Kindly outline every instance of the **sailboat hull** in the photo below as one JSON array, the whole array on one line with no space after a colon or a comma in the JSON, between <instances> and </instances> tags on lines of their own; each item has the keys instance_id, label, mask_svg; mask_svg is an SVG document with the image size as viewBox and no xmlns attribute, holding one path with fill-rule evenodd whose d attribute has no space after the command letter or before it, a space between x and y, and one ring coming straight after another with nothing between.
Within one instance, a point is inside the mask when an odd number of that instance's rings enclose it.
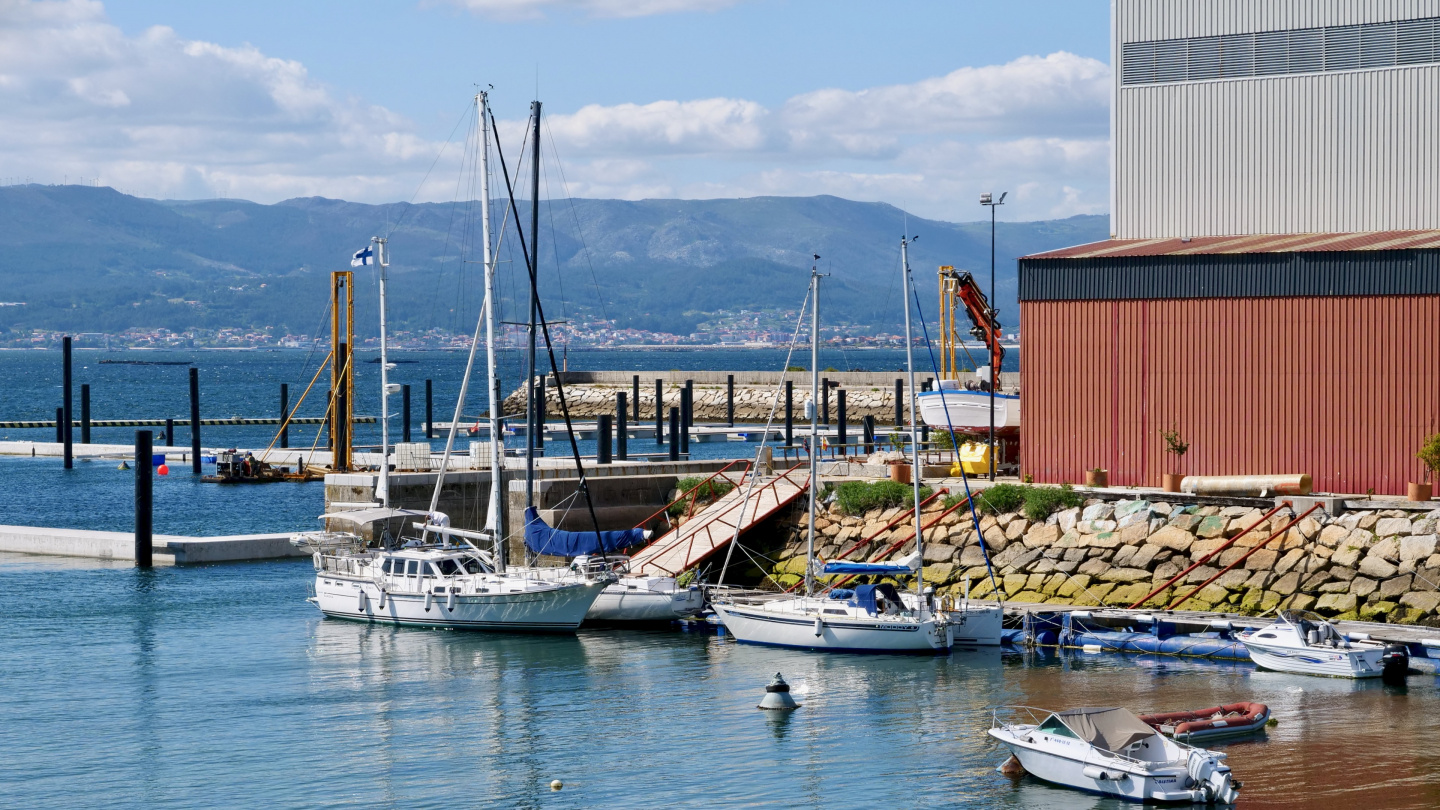
<instances>
[{"instance_id":1,"label":"sailboat hull","mask_svg":"<svg viewBox=\"0 0 1440 810\"><path fill-rule=\"evenodd\" d=\"M347 579L321 574L316 577L316 605L326 616L372 623L471 630L559 633L573 633L580 625L606 583L602 582L567 584L549 589L510 593L456 595L452 608L446 595L415 593L386 592L382 608L380 588L372 581Z\"/></svg>"},{"instance_id":2,"label":"sailboat hull","mask_svg":"<svg viewBox=\"0 0 1440 810\"><path fill-rule=\"evenodd\" d=\"M610 623L639 622L667 622L698 614L704 607L703 593L696 587L675 589L669 591L630 587L623 576L620 581L605 588L595 601L586 616L587 621Z\"/></svg>"},{"instance_id":3,"label":"sailboat hull","mask_svg":"<svg viewBox=\"0 0 1440 810\"><path fill-rule=\"evenodd\" d=\"M941 653L950 649L951 641L947 623L928 618L923 620L886 619L882 620L851 617L821 618L818 636L816 632L816 616L767 609L763 606L747 606L715 604L714 608L730 634L742 643L822 651L876 653Z\"/></svg>"}]
</instances>

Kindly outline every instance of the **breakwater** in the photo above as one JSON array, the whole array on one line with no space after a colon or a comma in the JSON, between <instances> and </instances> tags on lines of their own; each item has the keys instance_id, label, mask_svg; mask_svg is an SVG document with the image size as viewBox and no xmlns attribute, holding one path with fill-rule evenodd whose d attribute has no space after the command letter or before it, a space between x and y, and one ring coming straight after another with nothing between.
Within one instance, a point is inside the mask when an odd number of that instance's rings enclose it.
<instances>
[{"instance_id":1,"label":"breakwater","mask_svg":"<svg viewBox=\"0 0 1440 810\"><path fill-rule=\"evenodd\" d=\"M560 376L572 417L591 418L616 411L618 393L624 393L633 418L638 389L640 422L653 422L656 414L656 381L660 382L660 402L664 410L682 407L682 391L688 381L694 389L694 420L698 422L727 422L729 417L730 393L733 384L734 418L742 422L764 422L773 413L777 420L785 419L784 381L793 383L792 406L797 421L811 397L809 372L648 372L639 374L638 388L632 372L563 372ZM822 371L822 381L828 383L829 396L822 395L820 411L837 421L842 390L844 394L847 420L856 424L869 415L881 424L893 424L896 416L896 384L905 385L903 372L850 372ZM520 386L504 399L505 415L524 415L526 391ZM550 374L545 385L545 409L552 418L560 413L560 399ZM1001 391L1018 393L1019 372L1004 372L1001 376ZM917 374L917 383L923 387L933 384L934 374Z\"/></svg>"},{"instance_id":2,"label":"breakwater","mask_svg":"<svg viewBox=\"0 0 1440 810\"><path fill-rule=\"evenodd\" d=\"M1174 608L1257 615L1281 609L1309 609L1334 618L1440 626L1440 553L1436 553L1440 510L1418 513L1395 509L1350 511L1335 517L1320 509L1281 532L1293 517L1285 509L1271 516L1257 506L1180 504L1145 500L1091 501L1035 521L1017 512L982 516L981 529L1000 590L1009 601L1123 608L1143 599L1142 607L1165 608L1218 574L1216 579ZM922 509L925 532L925 577L942 595L961 596L968 579L971 598L995 597L982 550L967 509L948 512L939 497ZM899 507L846 516L835 503L817 521L818 555L828 560L850 549L847 559L866 559L883 552L893 559L914 552L913 525ZM784 549L772 573L782 585L794 584L804 572L804 529ZM1194 564L1201 563L1171 586L1165 584Z\"/></svg>"}]
</instances>

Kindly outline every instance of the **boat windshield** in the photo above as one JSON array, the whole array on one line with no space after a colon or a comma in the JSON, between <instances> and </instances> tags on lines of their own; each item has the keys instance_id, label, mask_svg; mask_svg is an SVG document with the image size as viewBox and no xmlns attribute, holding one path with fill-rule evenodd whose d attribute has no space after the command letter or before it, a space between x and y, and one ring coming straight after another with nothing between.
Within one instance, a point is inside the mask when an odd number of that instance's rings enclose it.
<instances>
[{"instance_id":1,"label":"boat windshield","mask_svg":"<svg viewBox=\"0 0 1440 810\"><path fill-rule=\"evenodd\" d=\"M1078 739L1075 733L1070 730L1057 716L1052 714L1047 719L1037 726L1037 730L1043 732L1056 736L1060 736Z\"/></svg>"}]
</instances>

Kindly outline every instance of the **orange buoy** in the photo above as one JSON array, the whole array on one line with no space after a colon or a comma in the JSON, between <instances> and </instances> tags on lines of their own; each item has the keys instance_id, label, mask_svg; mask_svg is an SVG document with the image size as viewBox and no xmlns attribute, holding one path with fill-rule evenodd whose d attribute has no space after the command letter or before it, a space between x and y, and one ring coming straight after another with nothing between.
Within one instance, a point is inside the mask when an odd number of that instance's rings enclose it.
<instances>
[{"instance_id":1,"label":"orange buoy","mask_svg":"<svg viewBox=\"0 0 1440 810\"><path fill-rule=\"evenodd\" d=\"M159 475L164 476L168 475L169 471L169 467L165 463L158 466L156 471Z\"/></svg>"}]
</instances>

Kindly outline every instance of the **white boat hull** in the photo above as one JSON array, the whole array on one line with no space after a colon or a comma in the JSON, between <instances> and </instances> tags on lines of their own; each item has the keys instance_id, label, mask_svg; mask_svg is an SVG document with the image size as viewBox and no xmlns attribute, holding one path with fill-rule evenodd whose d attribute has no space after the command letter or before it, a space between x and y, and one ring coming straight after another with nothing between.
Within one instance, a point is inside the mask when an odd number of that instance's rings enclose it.
<instances>
[{"instance_id":1,"label":"white boat hull","mask_svg":"<svg viewBox=\"0 0 1440 810\"><path fill-rule=\"evenodd\" d=\"M942 619L879 619L855 617L821 617L768 609L764 606L714 604L714 608L728 631L741 643L825 651L892 653L932 653L948 650L951 645L948 624ZM820 618L819 634L816 625L816 618Z\"/></svg>"},{"instance_id":2,"label":"white boat hull","mask_svg":"<svg viewBox=\"0 0 1440 810\"><path fill-rule=\"evenodd\" d=\"M380 587L372 581L349 579L321 573L316 578L316 605L327 616L383 624L481 630L503 630L537 632L575 632L606 583L597 581L558 585L550 589L505 593L455 595L453 601L445 595L386 592L382 608Z\"/></svg>"},{"instance_id":3,"label":"white boat hull","mask_svg":"<svg viewBox=\"0 0 1440 810\"><path fill-rule=\"evenodd\" d=\"M586 615L586 620L601 622L666 622L698 614L704 607L703 594L698 587L684 588L676 590L654 590L641 587L631 587L622 576L620 581L610 585L601 592Z\"/></svg>"},{"instance_id":4,"label":"white boat hull","mask_svg":"<svg viewBox=\"0 0 1440 810\"><path fill-rule=\"evenodd\" d=\"M1365 647L1356 649L1276 646L1268 645L1241 637L1253 661L1262 668L1279 672L1346 678L1363 678L1380 677L1383 670L1382 661L1383 647Z\"/></svg>"},{"instance_id":5,"label":"white boat hull","mask_svg":"<svg viewBox=\"0 0 1440 810\"><path fill-rule=\"evenodd\" d=\"M970 605L959 610L943 612L950 629L952 646L998 646L1002 645L1003 608L998 605L989 606Z\"/></svg>"},{"instance_id":6,"label":"white boat hull","mask_svg":"<svg viewBox=\"0 0 1440 810\"><path fill-rule=\"evenodd\" d=\"M1087 754L1093 749L1081 741L1049 738L1047 745L1069 745L1075 749L1072 757L1039 749L1010 734L1004 728L989 730L990 734L1008 747L1028 773L1044 781L1093 793L1116 797L1136 802L1179 802L1192 803L1206 801L1203 791L1185 788L1187 772L1183 767L1147 774L1106 762Z\"/></svg>"},{"instance_id":7,"label":"white boat hull","mask_svg":"<svg viewBox=\"0 0 1440 810\"><path fill-rule=\"evenodd\" d=\"M922 419L932 429L944 430L952 427L956 430L989 429L991 400L988 392L961 390L946 390L920 393L917 398ZM1018 428L1020 424L1020 398L1015 395L997 394L994 400L996 428Z\"/></svg>"}]
</instances>

